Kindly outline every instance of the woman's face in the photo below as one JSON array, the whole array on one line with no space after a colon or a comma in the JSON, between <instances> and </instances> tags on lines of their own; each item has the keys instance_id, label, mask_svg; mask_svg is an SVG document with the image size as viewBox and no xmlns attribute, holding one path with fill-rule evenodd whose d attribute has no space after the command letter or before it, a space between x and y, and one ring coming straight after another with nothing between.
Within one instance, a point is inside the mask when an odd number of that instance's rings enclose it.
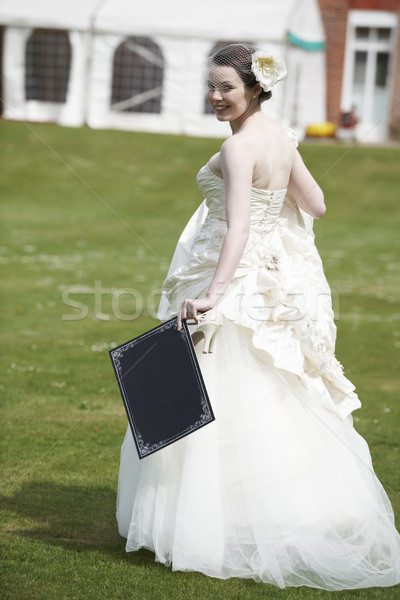
<instances>
[{"instance_id":1,"label":"woman's face","mask_svg":"<svg viewBox=\"0 0 400 600\"><path fill-rule=\"evenodd\" d=\"M219 121L234 121L242 117L246 117L252 108L254 103L258 106L258 101L254 95L254 90L249 88L244 84L236 70L232 67L226 66L220 66L212 64L209 73L207 84L208 87L207 98Z\"/></svg>"}]
</instances>

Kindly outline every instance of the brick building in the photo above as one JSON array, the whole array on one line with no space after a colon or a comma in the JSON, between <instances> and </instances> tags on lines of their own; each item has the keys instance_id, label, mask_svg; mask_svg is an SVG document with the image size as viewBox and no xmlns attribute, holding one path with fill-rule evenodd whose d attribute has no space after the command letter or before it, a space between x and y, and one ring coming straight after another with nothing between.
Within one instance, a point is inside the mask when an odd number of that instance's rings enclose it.
<instances>
[{"instance_id":1,"label":"brick building","mask_svg":"<svg viewBox=\"0 0 400 600\"><path fill-rule=\"evenodd\" d=\"M353 107L358 118L357 137L367 140L383 140L389 137L400 139L400 37L399 33L400 13L400 0L318 0L326 36L327 100L327 119L340 126L342 111L349 112Z\"/></svg>"}]
</instances>

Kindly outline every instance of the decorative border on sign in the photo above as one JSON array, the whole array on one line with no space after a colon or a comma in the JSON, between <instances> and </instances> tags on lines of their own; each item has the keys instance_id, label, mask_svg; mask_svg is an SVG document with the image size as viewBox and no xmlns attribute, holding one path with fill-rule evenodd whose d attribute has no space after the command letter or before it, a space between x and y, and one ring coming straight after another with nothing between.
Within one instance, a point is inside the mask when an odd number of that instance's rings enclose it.
<instances>
[{"instance_id":1,"label":"decorative border on sign","mask_svg":"<svg viewBox=\"0 0 400 600\"><path fill-rule=\"evenodd\" d=\"M152 445L145 444L140 433L136 431L136 439L139 452L141 457L144 457L178 440L195 431L213 420L213 417L206 397L202 397L201 401L203 412L200 416L200 419L177 435Z\"/></svg>"}]
</instances>

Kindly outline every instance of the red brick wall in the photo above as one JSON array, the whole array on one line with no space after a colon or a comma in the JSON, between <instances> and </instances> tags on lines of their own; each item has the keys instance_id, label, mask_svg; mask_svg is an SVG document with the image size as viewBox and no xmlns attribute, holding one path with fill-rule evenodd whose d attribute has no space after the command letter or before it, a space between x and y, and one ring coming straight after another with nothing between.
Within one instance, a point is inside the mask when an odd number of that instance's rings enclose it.
<instances>
[{"instance_id":1,"label":"red brick wall","mask_svg":"<svg viewBox=\"0 0 400 600\"><path fill-rule=\"evenodd\" d=\"M399 16L399 29L397 37L397 49L393 58L392 73L391 99L390 103L393 107L390 116L390 129L392 137L400 139L400 4L400 0L318 0L325 31L326 39L327 93L327 119L339 125L345 49L348 10L358 9L363 10L387 10L391 12L397 12Z\"/></svg>"},{"instance_id":2,"label":"red brick wall","mask_svg":"<svg viewBox=\"0 0 400 600\"><path fill-rule=\"evenodd\" d=\"M347 25L347 19L349 7L349 0L319 0L320 9L326 36L326 56L327 78L327 120L339 125L341 95Z\"/></svg>"},{"instance_id":3,"label":"red brick wall","mask_svg":"<svg viewBox=\"0 0 400 600\"><path fill-rule=\"evenodd\" d=\"M353 9L374 10L385 10L393 12L397 12L400 7L400 0L349 0L349 8Z\"/></svg>"},{"instance_id":4,"label":"red brick wall","mask_svg":"<svg viewBox=\"0 0 400 600\"><path fill-rule=\"evenodd\" d=\"M4 26L0 25L0 117L3 113L3 44L4 30Z\"/></svg>"},{"instance_id":5,"label":"red brick wall","mask_svg":"<svg viewBox=\"0 0 400 600\"><path fill-rule=\"evenodd\" d=\"M398 20L399 28L397 34L397 46L391 69L393 76L390 104L393 107L390 116L390 133L392 138L400 140L400 7L398 10Z\"/></svg>"}]
</instances>

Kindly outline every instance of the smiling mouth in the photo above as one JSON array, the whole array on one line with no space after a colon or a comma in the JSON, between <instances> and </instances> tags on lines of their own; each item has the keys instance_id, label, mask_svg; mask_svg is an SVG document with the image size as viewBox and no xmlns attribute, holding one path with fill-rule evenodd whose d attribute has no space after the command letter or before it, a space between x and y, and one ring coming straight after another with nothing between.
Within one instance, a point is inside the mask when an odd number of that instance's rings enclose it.
<instances>
[{"instance_id":1,"label":"smiling mouth","mask_svg":"<svg viewBox=\"0 0 400 600\"><path fill-rule=\"evenodd\" d=\"M228 108L228 106L214 106L214 110L218 112L222 112Z\"/></svg>"}]
</instances>

